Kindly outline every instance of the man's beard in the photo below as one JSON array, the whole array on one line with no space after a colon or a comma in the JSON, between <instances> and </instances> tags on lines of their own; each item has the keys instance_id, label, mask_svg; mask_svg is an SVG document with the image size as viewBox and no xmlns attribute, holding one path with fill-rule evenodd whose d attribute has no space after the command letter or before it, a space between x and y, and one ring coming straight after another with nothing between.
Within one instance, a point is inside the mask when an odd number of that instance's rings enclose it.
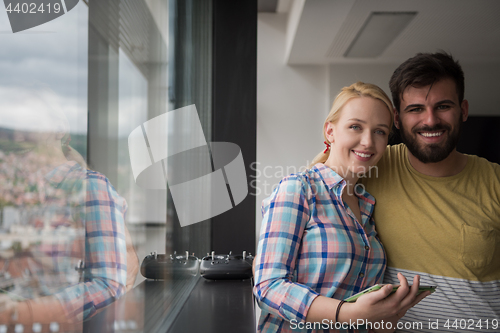
<instances>
[{"instance_id":1,"label":"man's beard","mask_svg":"<svg viewBox=\"0 0 500 333\"><path fill-rule=\"evenodd\" d=\"M428 126L424 126L414 129L412 133L408 133L401 122L400 127L401 127L400 131L401 139L413 156L423 163L436 163L441 161L448 157L452 151L456 148L463 126L462 122L459 118L458 124L454 127L454 131L451 131L451 127L447 125L443 125L439 124L433 127ZM441 130L445 130L447 134L447 138L445 142L433 144L425 144L419 143L416 136L421 135L417 132L429 132L438 131Z\"/></svg>"}]
</instances>

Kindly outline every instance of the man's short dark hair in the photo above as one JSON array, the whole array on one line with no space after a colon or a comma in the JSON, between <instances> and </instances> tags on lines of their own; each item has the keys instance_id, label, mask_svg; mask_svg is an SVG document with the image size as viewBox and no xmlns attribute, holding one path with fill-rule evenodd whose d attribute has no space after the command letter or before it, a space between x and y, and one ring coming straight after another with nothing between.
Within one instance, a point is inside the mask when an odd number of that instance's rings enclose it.
<instances>
[{"instance_id":1,"label":"man's short dark hair","mask_svg":"<svg viewBox=\"0 0 500 333\"><path fill-rule=\"evenodd\" d=\"M394 72L390 80L389 85L395 107L398 113L400 112L401 97L406 88L410 86L419 88L431 85L436 82L447 78L451 79L455 82L460 104L464 98L464 76L463 71L460 65L451 55L444 52L437 53L419 53L415 56L407 60L398 67Z\"/></svg>"}]
</instances>

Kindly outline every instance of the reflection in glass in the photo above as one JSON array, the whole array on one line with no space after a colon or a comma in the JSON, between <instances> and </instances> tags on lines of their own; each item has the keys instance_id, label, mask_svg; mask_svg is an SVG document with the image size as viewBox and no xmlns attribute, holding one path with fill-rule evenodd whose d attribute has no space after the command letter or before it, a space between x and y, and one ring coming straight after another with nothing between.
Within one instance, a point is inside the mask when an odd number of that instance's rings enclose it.
<instances>
[{"instance_id":1,"label":"reflection in glass","mask_svg":"<svg viewBox=\"0 0 500 333\"><path fill-rule=\"evenodd\" d=\"M72 13L21 34L1 34L2 48L0 55L0 67L2 71L0 78L0 287L4 291L0 295L0 324L15 323L31 323L34 319L41 325L52 321L60 323L61 327L89 315L84 313L84 296L74 298L72 303L68 302L70 293L79 289L84 283L84 271L74 269L85 264L85 217L86 173L85 164L87 133L86 81L87 71L87 34L88 8L78 5ZM11 29L5 12L0 12L0 30L4 32ZM78 331L82 324L75 323L73 329Z\"/></svg>"},{"instance_id":2,"label":"reflection in glass","mask_svg":"<svg viewBox=\"0 0 500 333\"><path fill-rule=\"evenodd\" d=\"M61 107L55 103L56 95L49 90L37 88L23 90L19 88L17 97L22 97L17 103L21 106L29 101L34 107L20 107L11 120L13 125L6 131L6 143L1 152L2 205L17 213L2 221L3 232L0 236L3 294L0 300L0 322L27 324L36 323L45 324L57 323L75 330L80 322L89 318L122 296L133 286L138 268L138 262L125 224L126 202L116 191L104 175L88 169L82 156L70 146L71 139L68 122Z\"/></svg>"},{"instance_id":3,"label":"reflection in glass","mask_svg":"<svg viewBox=\"0 0 500 333\"><path fill-rule=\"evenodd\" d=\"M206 141L210 141L212 134L211 111L212 54L211 45L211 1L108 0L79 2L75 9L50 22L18 34L1 34L0 67L2 71L0 78L0 289L0 333L5 323L41 324L41 332L58 331L100 331L101 326L113 322L114 331L146 331L170 325L199 277L171 268L164 281L146 281L137 273L140 261L153 250L177 258L186 251L201 258L210 250L210 219L182 229L168 190L143 190L134 181L128 153L128 136L133 129L166 112L193 104L197 107ZM169 149L179 144L175 140L185 129L172 122L166 129ZM0 10L0 31L10 31L7 15ZM200 165L188 165L195 172ZM182 139L192 140L189 132Z\"/></svg>"}]
</instances>

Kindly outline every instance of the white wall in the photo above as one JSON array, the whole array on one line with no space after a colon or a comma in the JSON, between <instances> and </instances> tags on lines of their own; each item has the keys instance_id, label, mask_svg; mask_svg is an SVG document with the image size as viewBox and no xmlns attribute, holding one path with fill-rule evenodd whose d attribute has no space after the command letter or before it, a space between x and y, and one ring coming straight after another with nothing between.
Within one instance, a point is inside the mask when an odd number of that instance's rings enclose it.
<instances>
[{"instance_id":1,"label":"white wall","mask_svg":"<svg viewBox=\"0 0 500 333\"><path fill-rule=\"evenodd\" d=\"M500 65L488 63L474 64L463 64L462 65L465 77L465 97L469 102L469 115L500 115L500 82L498 79L500 76ZM366 64L344 64L340 65L334 64L330 65L329 72L329 79L330 93L329 100L331 103L342 87L358 81L368 82L378 85L391 97L390 91L388 87L389 80L393 72L400 63L392 64L378 64L374 65Z\"/></svg>"},{"instance_id":2,"label":"white wall","mask_svg":"<svg viewBox=\"0 0 500 333\"><path fill-rule=\"evenodd\" d=\"M397 65L387 64L368 65L366 64L333 64L329 66L330 94L329 99L330 105L342 88L358 81L375 84L382 88L390 98L391 95L388 86L389 79Z\"/></svg>"},{"instance_id":3,"label":"white wall","mask_svg":"<svg viewBox=\"0 0 500 333\"><path fill-rule=\"evenodd\" d=\"M285 65L285 45L287 21L287 14L278 14L260 13L258 17L257 100L257 178L251 185L251 191L257 194L257 210L256 232L258 237L262 218L260 206L263 199L270 195L273 187L286 175L306 166L324 147L322 132L322 125L329 109L328 94L328 69L327 65L299 66L292 66Z\"/></svg>"}]
</instances>

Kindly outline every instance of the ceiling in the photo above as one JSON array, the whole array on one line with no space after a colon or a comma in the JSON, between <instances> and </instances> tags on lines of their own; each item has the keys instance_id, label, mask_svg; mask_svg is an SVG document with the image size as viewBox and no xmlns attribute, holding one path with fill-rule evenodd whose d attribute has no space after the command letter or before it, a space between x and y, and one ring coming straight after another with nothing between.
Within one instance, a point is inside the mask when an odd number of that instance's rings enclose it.
<instances>
[{"instance_id":1,"label":"ceiling","mask_svg":"<svg viewBox=\"0 0 500 333\"><path fill-rule=\"evenodd\" d=\"M276 5L277 12L288 11L287 42L285 56L288 64L364 63L369 64L400 62L420 52L434 52L441 50L451 53L462 62L475 63L500 63L500 0L292 0L279 0ZM378 12L417 12L416 17L407 25L377 58L347 58L343 56L373 11Z\"/></svg>"},{"instance_id":2,"label":"ceiling","mask_svg":"<svg viewBox=\"0 0 500 333\"><path fill-rule=\"evenodd\" d=\"M285 13L289 11L290 5L293 0L258 0L257 3L257 8L259 13Z\"/></svg>"}]
</instances>

